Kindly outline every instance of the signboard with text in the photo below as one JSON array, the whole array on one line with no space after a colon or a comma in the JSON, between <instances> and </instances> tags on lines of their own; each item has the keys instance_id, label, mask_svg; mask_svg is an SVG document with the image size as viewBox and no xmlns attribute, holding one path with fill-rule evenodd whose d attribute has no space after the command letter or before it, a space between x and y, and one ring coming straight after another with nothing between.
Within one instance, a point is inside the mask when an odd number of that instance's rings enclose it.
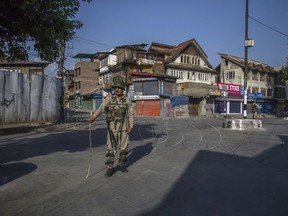
<instances>
[{"instance_id":1,"label":"signboard with text","mask_svg":"<svg viewBox=\"0 0 288 216\"><path fill-rule=\"evenodd\" d=\"M219 83L221 82L217 83L218 87L219 90L223 91L227 91L229 97L230 96L240 96L244 95L242 93L242 86L237 84L223 83Z\"/></svg>"}]
</instances>

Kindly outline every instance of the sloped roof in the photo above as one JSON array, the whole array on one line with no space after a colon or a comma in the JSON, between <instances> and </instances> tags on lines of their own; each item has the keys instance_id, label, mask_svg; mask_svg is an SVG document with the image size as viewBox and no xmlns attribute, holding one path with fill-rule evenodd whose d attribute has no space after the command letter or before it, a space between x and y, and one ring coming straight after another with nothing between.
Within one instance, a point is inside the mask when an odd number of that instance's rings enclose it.
<instances>
[{"instance_id":1,"label":"sloped roof","mask_svg":"<svg viewBox=\"0 0 288 216\"><path fill-rule=\"evenodd\" d=\"M153 51L168 56L166 60L165 61L166 64L169 64L173 62L177 58L178 58L181 53L190 46L194 46L192 47L198 52L205 62L206 64L209 68L213 68L211 64L209 63L208 58L206 54L197 42L195 38L191 39L176 45L177 46L173 46L159 43L153 42L151 44L149 51Z\"/></svg>"},{"instance_id":2,"label":"sloped roof","mask_svg":"<svg viewBox=\"0 0 288 216\"><path fill-rule=\"evenodd\" d=\"M89 58L90 59L94 57L96 55L94 54L80 53L77 54L71 58L81 58L81 59L85 58Z\"/></svg>"},{"instance_id":3,"label":"sloped roof","mask_svg":"<svg viewBox=\"0 0 288 216\"><path fill-rule=\"evenodd\" d=\"M164 44L153 42L152 42L150 46L148 51L156 52L164 55L171 55L172 52L174 48L174 46Z\"/></svg>"},{"instance_id":4,"label":"sloped roof","mask_svg":"<svg viewBox=\"0 0 288 216\"><path fill-rule=\"evenodd\" d=\"M209 67L212 67L208 61L207 62L207 57L208 58L206 54L203 50L199 45L195 39L194 38L189 40L188 40L179 44L175 46L171 54L166 60L167 63L173 62L181 53L191 45L197 50L204 59Z\"/></svg>"},{"instance_id":5,"label":"sloped roof","mask_svg":"<svg viewBox=\"0 0 288 216\"><path fill-rule=\"evenodd\" d=\"M142 44L138 44L124 45L118 46L114 49L123 48L128 48L136 50L145 50L145 47L149 44L140 43Z\"/></svg>"},{"instance_id":6,"label":"sloped roof","mask_svg":"<svg viewBox=\"0 0 288 216\"><path fill-rule=\"evenodd\" d=\"M262 63L258 61L250 60L248 59L247 61L248 67L250 70L254 70L266 72L270 72L272 73L276 71L273 68L266 64ZM221 57L243 68L245 67L245 59L243 58L230 55L221 53L218 53Z\"/></svg>"}]
</instances>

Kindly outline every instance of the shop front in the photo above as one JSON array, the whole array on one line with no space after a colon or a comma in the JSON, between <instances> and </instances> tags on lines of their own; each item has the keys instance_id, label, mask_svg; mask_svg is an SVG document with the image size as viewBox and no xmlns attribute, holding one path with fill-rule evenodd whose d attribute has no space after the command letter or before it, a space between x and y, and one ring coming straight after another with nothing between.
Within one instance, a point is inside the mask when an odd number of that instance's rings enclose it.
<instances>
[{"instance_id":1,"label":"shop front","mask_svg":"<svg viewBox=\"0 0 288 216\"><path fill-rule=\"evenodd\" d=\"M220 83L219 81L218 85L218 89L219 89L221 93L221 97L217 97L214 101L214 103L213 112L217 114L224 115L238 115L242 114L243 108L243 101L244 103L243 96L243 89L241 85L236 84L224 83Z\"/></svg>"},{"instance_id":2,"label":"shop front","mask_svg":"<svg viewBox=\"0 0 288 216\"><path fill-rule=\"evenodd\" d=\"M163 117L189 117L189 108L188 110L189 97L185 96L178 96L170 94L160 94L160 102L161 108L160 115Z\"/></svg>"}]
</instances>

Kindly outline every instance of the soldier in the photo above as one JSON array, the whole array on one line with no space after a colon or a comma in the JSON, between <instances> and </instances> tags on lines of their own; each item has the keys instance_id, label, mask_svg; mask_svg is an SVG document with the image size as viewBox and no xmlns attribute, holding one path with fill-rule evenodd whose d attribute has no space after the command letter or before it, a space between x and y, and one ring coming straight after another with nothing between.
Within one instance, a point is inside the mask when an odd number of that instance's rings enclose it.
<instances>
[{"instance_id":1,"label":"soldier","mask_svg":"<svg viewBox=\"0 0 288 216\"><path fill-rule=\"evenodd\" d=\"M125 88L124 83L122 79L117 79L119 80L115 81L113 87L115 92L115 96L108 96L94 113L94 114L89 116L89 123L93 122L99 115L105 112L106 113L107 127L107 150L106 155L107 159L106 164L108 169L105 175L107 177L112 176L115 171L114 166L114 159L119 147L119 158L117 167L119 167L121 171L125 173L128 172L126 165L128 151L129 137L134 125L134 115L131 101L123 95Z\"/></svg>"},{"instance_id":2,"label":"soldier","mask_svg":"<svg viewBox=\"0 0 288 216\"><path fill-rule=\"evenodd\" d=\"M255 119L257 115L258 109L259 108L255 100L254 101L252 105L252 111L253 119Z\"/></svg>"}]
</instances>

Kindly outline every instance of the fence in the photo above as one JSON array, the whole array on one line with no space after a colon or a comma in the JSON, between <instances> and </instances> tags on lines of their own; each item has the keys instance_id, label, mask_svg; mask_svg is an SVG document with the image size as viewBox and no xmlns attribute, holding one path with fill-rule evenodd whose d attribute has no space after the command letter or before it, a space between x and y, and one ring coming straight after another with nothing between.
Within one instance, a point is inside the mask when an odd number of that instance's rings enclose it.
<instances>
[{"instance_id":1,"label":"fence","mask_svg":"<svg viewBox=\"0 0 288 216\"><path fill-rule=\"evenodd\" d=\"M59 116L59 97L61 93L61 87L62 85L61 80L54 77L41 76L37 75L31 75L19 73L0 70L0 124L28 123L39 122L52 122L57 120Z\"/></svg>"}]
</instances>

